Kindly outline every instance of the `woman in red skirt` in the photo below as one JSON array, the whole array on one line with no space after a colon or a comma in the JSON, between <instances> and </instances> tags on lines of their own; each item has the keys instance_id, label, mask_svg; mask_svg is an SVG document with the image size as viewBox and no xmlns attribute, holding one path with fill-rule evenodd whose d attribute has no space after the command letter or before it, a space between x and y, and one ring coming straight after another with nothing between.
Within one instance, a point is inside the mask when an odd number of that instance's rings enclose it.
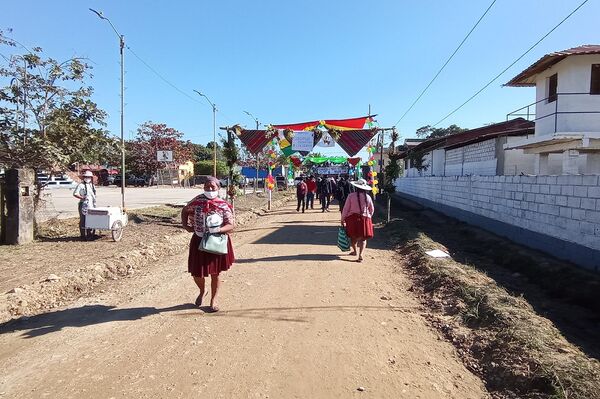
<instances>
[{"instance_id":1,"label":"woman in red skirt","mask_svg":"<svg viewBox=\"0 0 600 399\"><path fill-rule=\"evenodd\" d=\"M204 234L207 217L211 220L221 222L219 226L207 228L209 233L229 234L234 229L234 217L231 205L218 197L220 182L214 177L209 177L204 186L204 193L197 196L184 207L181 214L182 224L186 230L193 233L189 246L188 269L200 291L194 303L200 308L205 292L205 278L211 275L211 298L209 311L214 312L219 310L216 304L216 300L219 289L219 276L220 272L228 270L235 260L233 249L230 235L227 240L228 250L227 254L216 254L203 251L199 249Z\"/></svg>"},{"instance_id":2,"label":"woman in red skirt","mask_svg":"<svg viewBox=\"0 0 600 399\"><path fill-rule=\"evenodd\" d=\"M369 194L372 189L363 178L351 183L356 189L356 192L350 193L345 202L341 217L341 224L346 230L348 237L350 237L353 251L349 255L357 255L357 245L358 247L358 256L357 261L361 263L363 259L362 255L365 248L367 240L373 237L373 231L372 216L374 212L373 202Z\"/></svg>"}]
</instances>

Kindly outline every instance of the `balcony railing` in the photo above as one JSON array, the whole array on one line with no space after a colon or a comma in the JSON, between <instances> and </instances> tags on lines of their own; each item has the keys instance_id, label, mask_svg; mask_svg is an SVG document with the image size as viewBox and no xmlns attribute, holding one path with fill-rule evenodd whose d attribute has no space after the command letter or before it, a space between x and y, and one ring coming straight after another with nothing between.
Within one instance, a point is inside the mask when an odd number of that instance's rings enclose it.
<instances>
[{"instance_id":1,"label":"balcony railing","mask_svg":"<svg viewBox=\"0 0 600 399\"><path fill-rule=\"evenodd\" d=\"M563 97L563 103L566 96L588 96L593 95L589 92L584 92L582 93L558 93L550 97L547 97L520 108L508 114L507 115L507 121L512 118L523 117L529 121L537 121L551 117L554 117L554 133L557 132L559 116L571 114L600 114L600 109L592 111L559 111L559 104L561 96ZM554 111L542 116L536 116L536 108L531 108L541 103L549 105L554 103ZM549 103L549 99L554 100Z\"/></svg>"}]
</instances>

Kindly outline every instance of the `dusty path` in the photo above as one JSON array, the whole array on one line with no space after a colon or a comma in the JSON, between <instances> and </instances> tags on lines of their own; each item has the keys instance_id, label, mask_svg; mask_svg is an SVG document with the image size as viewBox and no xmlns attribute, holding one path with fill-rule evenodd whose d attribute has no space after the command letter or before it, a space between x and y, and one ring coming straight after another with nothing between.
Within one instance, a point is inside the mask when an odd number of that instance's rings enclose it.
<instances>
[{"instance_id":1,"label":"dusty path","mask_svg":"<svg viewBox=\"0 0 600 399\"><path fill-rule=\"evenodd\" d=\"M190 397L229 398L485 398L486 394L481 381L465 369L453 352L453 348L427 326L403 276L392 271L393 253L387 250L370 248L363 264L349 262L334 245L339 212L297 214L291 206L259 219L255 226L243 228L235 237L237 264L225 275L220 304L223 310L216 314L206 314L190 305L197 292L185 269L185 255L171 257L161 265L150 266L145 275L123 281L95 297L83 299L70 308L12 324L12 331L0 330L0 397L23 398L186 398ZM383 240L372 240L373 247L383 246Z\"/></svg>"}]
</instances>

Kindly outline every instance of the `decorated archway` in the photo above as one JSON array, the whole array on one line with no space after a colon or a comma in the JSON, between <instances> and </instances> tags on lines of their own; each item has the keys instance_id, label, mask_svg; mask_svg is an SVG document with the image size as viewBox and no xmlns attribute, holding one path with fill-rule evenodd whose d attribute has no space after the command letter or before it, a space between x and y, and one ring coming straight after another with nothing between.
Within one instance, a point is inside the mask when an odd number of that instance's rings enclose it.
<instances>
[{"instance_id":1,"label":"decorated archway","mask_svg":"<svg viewBox=\"0 0 600 399\"><path fill-rule=\"evenodd\" d=\"M376 163L374 157L375 149L372 140L377 133L383 130L375 126L374 115L368 115L356 118L317 120L299 123L270 125L265 130L246 130L237 125L231 128L250 153L256 156L267 147L268 165L267 187L270 196L272 190L275 186L275 181L272 175L272 171L275 163L277 147L287 157L291 160L291 167L300 167L304 162L306 157L316 146L323 147L333 147L336 143L347 153L348 157L334 157L336 162L346 162L354 166L360 166L361 160L357 155L363 148L367 148L368 158L365 163L369 168L365 178L373 188L374 195L378 192L376 173L373 167ZM360 174L361 168L356 167Z\"/></svg>"}]
</instances>

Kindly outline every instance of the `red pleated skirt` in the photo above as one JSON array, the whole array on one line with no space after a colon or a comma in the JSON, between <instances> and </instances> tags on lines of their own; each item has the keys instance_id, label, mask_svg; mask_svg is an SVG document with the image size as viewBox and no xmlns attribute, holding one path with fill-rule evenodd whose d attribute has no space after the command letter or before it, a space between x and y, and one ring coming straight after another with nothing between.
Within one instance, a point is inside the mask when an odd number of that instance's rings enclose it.
<instances>
[{"instance_id":1,"label":"red pleated skirt","mask_svg":"<svg viewBox=\"0 0 600 399\"><path fill-rule=\"evenodd\" d=\"M231 237L229 235L228 244L228 254L214 254L198 250L202 239L197 234L193 234L190 243L188 261L188 272L195 277L207 277L210 275L217 275L221 272L229 269L235 260Z\"/></svg>"},{"instance_id":2,"label":"red pleated skirt","mask_svg":"<svg viewBox=\"0 0 600 399\"><path fill-rule=\"evenodd\" d=\"M346 232L349 237L355 239L368 239L373 237L373 226L371 218L357 214L352 214L345 218L346 228Z\"/></svg>"}]
</instances>

